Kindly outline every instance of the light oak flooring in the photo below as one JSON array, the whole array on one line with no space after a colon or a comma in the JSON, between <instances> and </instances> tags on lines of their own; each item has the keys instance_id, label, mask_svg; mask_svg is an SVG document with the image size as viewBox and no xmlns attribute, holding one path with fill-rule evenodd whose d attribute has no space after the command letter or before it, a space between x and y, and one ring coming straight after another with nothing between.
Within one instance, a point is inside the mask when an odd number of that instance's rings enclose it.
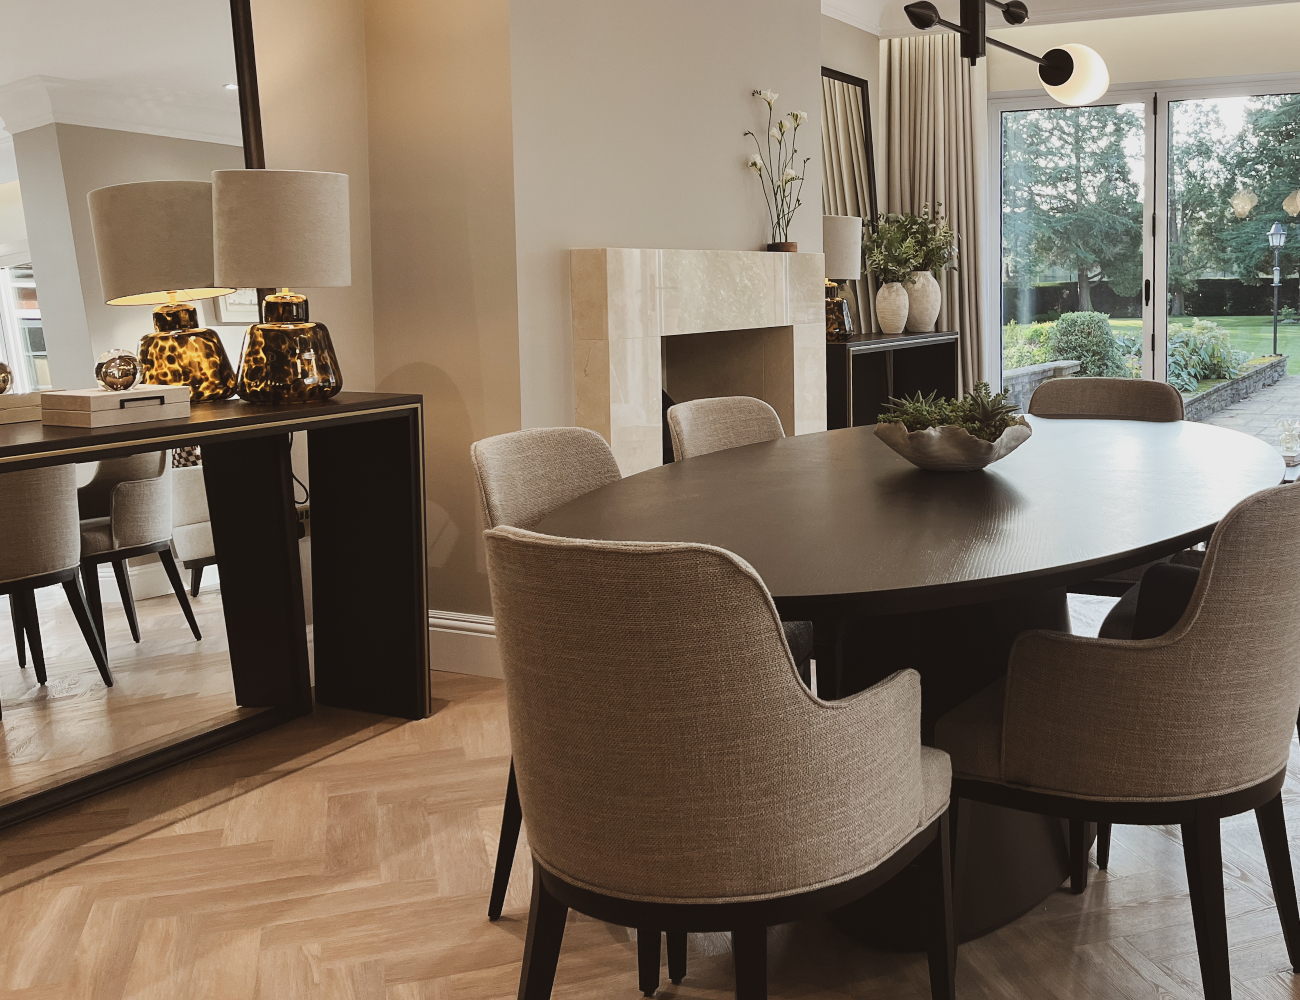
<instances>
[{"instance_id":1,"label":"light oak flooring","mask_svg":"<svg viewBox=\"0 0 1300 1000\"><path fill-rule=\"evenodd\" d=\"M251 713L236 708L219 590L204 590L192 602L204 639L196 643L173 594L136 602L143 642L133 643L113 581L103 581L108 658L116 683L110 690L102 682L60 586L37 591L42 640L46 655L47 685L37 685L29 653L27 669L19 669L8 599L0 599L0 805L93 770Z\"/></svg>"},{"instance_id":2,"label":"light oak flooring","mask_svg":"<svg viewBox=\"0 0 1300 1000\"><path fill-rule=\"evenodd\" d=\"M436 714L416 724L329 709L18 828L0 832L0 1000L180 1000L488 1000L516 995L530 879L522 843L503 920L492 925L485 913L509 754L502 685L489 679L435 673ZM961 998L1189 1000L1202 996L1178 829L1118 827L1109 873L1096 873L1082 897L1061 890L1008 928L960 948L958 987ZM923 956L876 953L850 943L824 920L776 928L770 932L772 996L814 1000L851 997L917 999L930 995ZM1286 959L1253 817L1224 821L1226 885L1236 996L1248 1000L1300 996ZM571 914L557 976L556 998L636 998L635 947L627 930ZM679 988L664 981L660 997L720 1000L732 994L729 942L725 935L691 936L689 976ZM1300 753L1296 748L1286 789L1288 821L1300 833Z\"/></svg>"}]
</instances>

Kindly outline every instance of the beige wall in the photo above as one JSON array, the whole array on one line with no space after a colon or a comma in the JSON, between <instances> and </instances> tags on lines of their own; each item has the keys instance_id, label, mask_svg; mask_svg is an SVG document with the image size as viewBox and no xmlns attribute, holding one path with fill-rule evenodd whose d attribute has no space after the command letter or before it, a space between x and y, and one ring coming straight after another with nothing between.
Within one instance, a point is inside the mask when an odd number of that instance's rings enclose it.
<instances>
[{"instance_id":1,"label":"beige wall","mask_svg":"<svg viewBox=\"0 0 1300 1000\"><path fill-rule=\"evenodd\" d=\"M19 182L15 180L0 185L0 255L4 254L7 245L26 241L27 235Z\"/></svg>"},{"instance_id":2,"label":"beige wall","mask_svg":"<svg viewBox=\"0 0 1300 1000\"><path fill-rule=\"evenodd\" d=\"M522 419L524 426L568 425L574 421L568 263L570 247L604 247L755 250L770 239L759 183L744 165L750 151L744 130L766 128L765 106L750 94L757 87L779 92L779 111L806 110L811 117L800 133L801 153L812 157L801 207L790 232L802 251L820 252L820 9L817 0L761 0L702 3L697 0L664 0L651 4L611 3L607 0L511 0L511 43Z\"/></svg>"},{"instance_id":3,"label":"beige wall","mask_svg":"<svg viewBox=\"0 0 1300 1000\"><path fill-rule=\"evenodd\" d=\"M1092 46L1107 62L1113 85L1300 72L1295 40L1300 36L1300 3L1142 16L1119 19L1020 27L990 32L991 36L1038 54L1067 41ZM989 93L1041 88L1034 63L991 48L988 59Z\"/></svg>"},{"instance_id":4,"label":"beige wall","mask_svg":"<svg viewBox=\"0 0 1300 1000\"><path fill-rule=\"evenodd\" d=\"M520 428L520 367L514 243L514 191L511 141L509 12L505 0L367 0L366 11L377 376L379 390L421 392L425 398L430 604L438 610L490 614L490 601L482 556L477 495L468 453L472 440Z\"/></svg>"}]
</instances>

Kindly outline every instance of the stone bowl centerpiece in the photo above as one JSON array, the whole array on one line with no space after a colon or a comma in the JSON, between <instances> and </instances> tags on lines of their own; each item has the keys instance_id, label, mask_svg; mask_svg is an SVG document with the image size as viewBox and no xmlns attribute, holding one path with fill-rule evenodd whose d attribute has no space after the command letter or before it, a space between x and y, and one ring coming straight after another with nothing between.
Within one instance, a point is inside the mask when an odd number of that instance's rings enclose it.
<instances>
[{"instance_id":1,"label":"stone bowl centerpiece","mask_svg":"<svg viewBox=\"0 0 1300 1000\"><path fill-rule=\"evenodd\" d=\"M1030 438L1033 430L1024 417L1015 413L1015 406L1006 402L1006 393L992 395L988 383L979 383L972 392L959 399L937 399L935 392L924 398L919 392L912 398L891 399L887 406L889 412L879 415L875 435L918 468L935 471L966 472L984 468L1009 454Z\"/></svg>"}]
</instances>

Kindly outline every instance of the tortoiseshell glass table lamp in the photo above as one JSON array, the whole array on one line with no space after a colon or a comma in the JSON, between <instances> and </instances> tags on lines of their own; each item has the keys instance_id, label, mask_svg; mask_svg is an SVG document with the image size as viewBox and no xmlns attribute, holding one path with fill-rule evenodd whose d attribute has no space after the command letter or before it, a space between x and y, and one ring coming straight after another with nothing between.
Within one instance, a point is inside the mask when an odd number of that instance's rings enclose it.
<instances>
[{"instance_id":1,"label":"tortoiseshell glass table lamp","mask_svg":"<svg viewBox=\"0 0 1300 1000\"><path fill-rule=\"evenodd\" d=\"M107 305L154 305L153 331L141 337L138 353L146 385L190 385L191 402L227 399L235 393L236 376L217 332L200 326L193 300L230 294L235 287L218 287L214 281L212 224L212 184L205 181L153 181L115 185L90 191L88 199L99 271Z\"/></svg>"},{"instance_id":2,"label":"tortoiseshell glass table lamp","mask_svg":"<svg viewBox=\"0 0 1300 1000\"><path fill-rule=\"evenodd\" d=\"M261 303L261 322L250 326L245 336L238 390L240 397L258 403L308 402L327 399L342 390L342 374L327 327L310 319L307 297L289 289L350 286L350 236L347 174L324 172L251 169L215 171L213 177L215 268L220 281L240 287L281 288Z\"/></svg>"}]
</instances>

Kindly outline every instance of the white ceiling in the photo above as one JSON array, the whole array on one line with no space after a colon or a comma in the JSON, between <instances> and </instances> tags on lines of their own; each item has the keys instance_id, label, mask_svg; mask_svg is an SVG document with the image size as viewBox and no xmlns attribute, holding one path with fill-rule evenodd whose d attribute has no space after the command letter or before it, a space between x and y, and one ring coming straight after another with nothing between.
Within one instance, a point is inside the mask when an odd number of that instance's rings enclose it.
<instances>
[{"instance_id":1,"label":"white ceiling","mask_svg":"<svg viewBox=\"0 0 1300 1000\"><path fill-rule=\"evenodd\" d=\"M33 77L57 83L65 106L91 106L108 127L129 127L129 121L142 115L155 123L148 131L168 130L194 134L228 133L233 120L232 142L239 142L237 94L224 86L234 81L235 70L228 0L0 0L0 92L10 91L19 80L28 91ZM107 113L120 103L121 114Z\"/></svg>"},{"instance_id":2,"label":"white ceiling","mask_svg":"<svg viewBox=\"0 0 1300 1000\"><path fill-rule=\"evenodd\" d=\"M1218 0L1134 0L1130 3L1119 0L1098 0L1088 3L1077 0L1025 0L1030 8L1030 24L1062 23L1143 15L1267 5L1278 0L1239 0L1235 4ZM902 10L907 0L822 0L822 12L885 38L915 33ZM959 0L933 0L946 20L959 21ZM996 9L989 8L988 23L990 28L1006 27Z\"/></svg>"}]
</instances>

